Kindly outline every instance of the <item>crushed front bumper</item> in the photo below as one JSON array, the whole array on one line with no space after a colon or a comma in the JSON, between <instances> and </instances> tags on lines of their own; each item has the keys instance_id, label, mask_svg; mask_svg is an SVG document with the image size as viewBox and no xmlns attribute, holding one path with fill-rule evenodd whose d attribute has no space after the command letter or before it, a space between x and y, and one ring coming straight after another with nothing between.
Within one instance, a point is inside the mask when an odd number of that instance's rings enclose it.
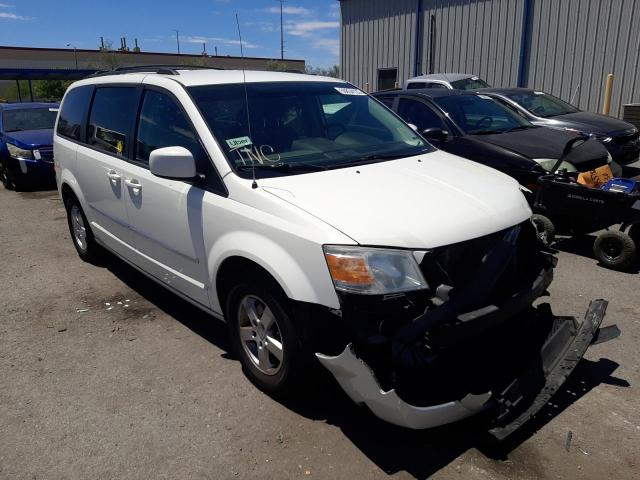
<instances>
[{"instance_id":1,"label":"crushed front bumper","mask_svg":"<svg viewBox=\"0 0 640 480\"><path fill-rule=\"evenodd\" d=\"M619 333L616 326L599 329L606 312L607 301L595 300L590 305L583 321L579 321L573 317L553 317L553 326L536 357L530 359L529 365L505 388L495 392L489 391L478 394L468 394L458 400L431 406L414 406L400 398L394 388L387 391L382 389L372 369L355 354L350 343L338 356L329 356L317 353L317 358L334 376L342 388L355 403L365 405L378 417L390 423L413 429L424 429L451 423L490 409L494 412L491 433L498 438L506 437L539 411L564 382L582 357L589 345L615 338Z\"/></svg>"}]
</instances>

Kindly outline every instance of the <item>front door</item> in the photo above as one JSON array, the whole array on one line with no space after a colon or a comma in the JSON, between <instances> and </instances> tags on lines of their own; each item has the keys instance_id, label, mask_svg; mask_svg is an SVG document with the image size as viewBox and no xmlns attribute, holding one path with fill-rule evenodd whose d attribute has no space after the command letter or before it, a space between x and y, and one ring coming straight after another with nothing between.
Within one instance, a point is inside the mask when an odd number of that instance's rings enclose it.
<instances>
[{"instance_id":1,"label":"front door","mask_svg":"<svg viewBox=\"0 0 640 480\"><path fill-rule=\"evenodd\" d=\"M202 217L202 200L205 190L189 182L156 177L149 171L149 155L154 149L171 146L181 146L186 148L194 155L199 172L205 173L202 164L209 161L191 124L175 99L167 93L154 89L146 89L143 94L136 134L135 149L132 162L128 163L124 169L123 182L124 195L131 233L137 256L135 263L162 282L205 306L209 306L207 289L209 281L203 242Z\"/></svg>"},{"instance_id":2,"label":"front door","mask_svg":"<svg viewBox=\"0 0 640 480\"><path fill-rule=\"evenodd\" d=\"M117 253L130 258L132 251L124 195L125 191L123 167L127 165L126 160L137 98L137 87L101 87L96 89L89 118L86 144L78 145L75 172L87 205L86 214L96 237Z\"/></svg>"}]
</instances>

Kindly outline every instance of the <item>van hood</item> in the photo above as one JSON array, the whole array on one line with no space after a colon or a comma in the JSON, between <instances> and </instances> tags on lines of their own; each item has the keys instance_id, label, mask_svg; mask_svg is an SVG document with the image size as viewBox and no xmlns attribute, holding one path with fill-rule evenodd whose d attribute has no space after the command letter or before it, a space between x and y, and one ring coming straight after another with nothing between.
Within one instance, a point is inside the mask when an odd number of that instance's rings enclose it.
<instances>
[{"instance_id":1,"label":"van hood","mask_svg":"<svg viewBox=\"0 0 640 480\"><path fill-rule=\"evenodd\" d=\"M531 216L531 211L515 180L493 169L441 151L436 151L423 155L360 166L259 180L259 184L262 189L300 208L329 224L362 245L425 249L451 244L486 235L520 223Z\"/></svg>"}]
</instances>

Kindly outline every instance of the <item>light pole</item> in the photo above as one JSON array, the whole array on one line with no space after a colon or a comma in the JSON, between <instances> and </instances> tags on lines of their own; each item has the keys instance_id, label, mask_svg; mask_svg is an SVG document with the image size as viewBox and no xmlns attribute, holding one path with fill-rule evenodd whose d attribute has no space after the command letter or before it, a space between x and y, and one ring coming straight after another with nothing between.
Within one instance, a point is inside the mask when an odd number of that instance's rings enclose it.
<instances>
[{"instance_id":1,"label":"light pole","mask_svg":"<svg viewBox=\"0 0 640 480\"><path fill-rule=\"evenodd\" d=\"M69 43L69 44L65 45L68 47L72 47L74 51L75 65L76 70L78 70L78 63L77 50L76 46Z\"/></svg>"},{"instance_id":2,"label":"light pole","mask_svg":"<svg viewBox=\"0 0 640 480\"><path fill-rule=\"evenodd\" d=\"M180 49L179 34L179 30L173 30L176 32L177 50L178 56L180 53Z\"/></svg>"}]
</instances>

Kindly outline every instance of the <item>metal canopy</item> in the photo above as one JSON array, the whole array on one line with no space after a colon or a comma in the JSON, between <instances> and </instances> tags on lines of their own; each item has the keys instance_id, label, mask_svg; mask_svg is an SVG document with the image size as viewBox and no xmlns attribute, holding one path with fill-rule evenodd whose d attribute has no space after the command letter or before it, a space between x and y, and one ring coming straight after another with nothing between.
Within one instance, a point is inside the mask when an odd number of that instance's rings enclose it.
<instances>
[{"instance_id":1,"label":"metal canopy","mask_svg":"<svg viewBox=\"0 0 640 480\"><path fill-rule=\"evenodd\" d=\"M96 69L32 69L10 68L0 68L0 80L79 80L95 73L100 70Z\"/></svg>"}]
</instances>

